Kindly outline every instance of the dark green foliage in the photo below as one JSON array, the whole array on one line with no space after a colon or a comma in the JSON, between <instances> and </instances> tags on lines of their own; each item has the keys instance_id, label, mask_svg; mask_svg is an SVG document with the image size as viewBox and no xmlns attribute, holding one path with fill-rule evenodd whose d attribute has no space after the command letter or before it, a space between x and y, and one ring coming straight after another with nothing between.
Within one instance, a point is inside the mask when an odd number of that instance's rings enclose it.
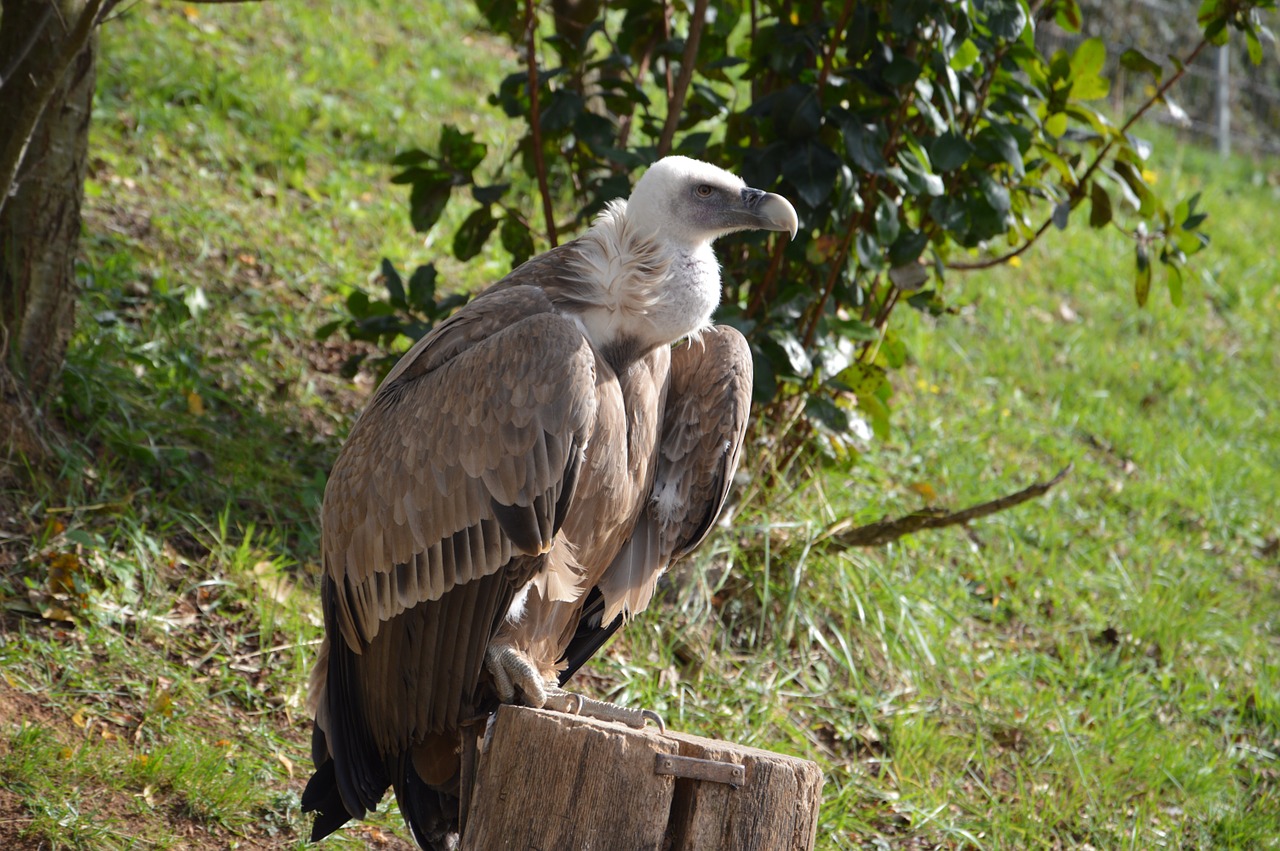
<instances>
[{"instance_id":1,"label":"dark green foliage","mask_svg":"<svg viewBox=\"0 0 1280 851\"><path fill-rule=\"evenodd\" d=\"M379 278L387 290L387 300L371 299L364 291L356 290L347 298L346 309L351 318L328 323L318 328L317 337L323 340L342 327L350 339L379 344L386 349L401 335L415 341L425 335L436 322L444 318L468 300L467 296L456 293L437 297L436 281L437 273L433 264L419 266L410 277L407 285L390 260L383 258ZM357 353L349 358L342 367L342 374L351 378L367 361L367 353ZM379 374L385 374L394 364L399 355L387 353L377 358L371 364ZM465 222L455 241L455 252L459 243L468 240ZM487 214L487 208L482 207L469 218L476 218L478 214Z\"/></svg>"},{"instance_id":2,"label":"dark green foliage","mask_svg":"<svg viewBox=\"0 0 1280 851\"><path fill-rule=\"evenodd\" d=\"M1169 70L1137 50L1127 50L1118 63L1162 85L1153 97L1119 124L1098 105L1110 90L1105 44L1088 38L1070 52L1042 53L1033 35L1049 22L1078 33L1083 22L1077 0L954 2L943 0L826 0L799 8L784 0L729 4L699 28L687 7L629 0L606 7L581 3L578 21L540 8L530 23L521 3L486 0L477 5L490 24L525 54L526 69L499 82L490 100L529 128L492 187L477 189L473 172L486 150L469 135L446 127L435 155L417 151L399 157L415 227L432 228L456 186L470 186L477 206L454 235L453 253L460 261L475 257L495 231L517 263L529 256L543 236L582 226L607 200L626 195L638 170L666 153L686 153L730 168L755 186L780 192L796 203L802 230L790 244L755 234L721 247L726 292L719 318L747 332L757 360L756 397L775 421L800 425L780 441L793 446L815 433L823 449L844 457L857 448L859 435L888 433L892 373L908 356L887 323L899 302L936 314L947 311L947 273L991 267L1015 258L1050 229L1086 220L1071 213L1087 198L1090 227L1117 227L1135 242L1135 301L1146 304L1158 261L1174 301L1180 300L1182 271L1189 256L1208 243L1191 200L1170 208L1144 164L1150 148L1130 133L1132 125L1183 73L1182 61ZM1236 29L1256 43L1259 11L1275 1L1204 0L1198 18L1205 40L1185 46L1188 57ZM392 301L351 304L365 334L386 334L398 306ZM570 223L534 223L538 192L549 209L574 211ZM536 67L527 55L529 25L540 28ZM681 66L695 56L692 74Z\"/></svg>"}]
</instances>

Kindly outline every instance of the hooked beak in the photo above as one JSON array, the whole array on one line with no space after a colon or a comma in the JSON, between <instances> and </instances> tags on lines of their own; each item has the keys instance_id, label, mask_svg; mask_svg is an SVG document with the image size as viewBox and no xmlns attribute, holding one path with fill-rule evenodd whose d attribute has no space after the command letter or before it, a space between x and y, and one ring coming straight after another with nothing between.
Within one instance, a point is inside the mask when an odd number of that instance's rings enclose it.
<instances>
[{"instance_id":1,"label":"hooked beak","mask_svg":"<svg viewBox=\"0 0 1280 851\"><path fill-rule=\"evenodd\" d=\"M748 187L741 190L741 197L746 213L753 219L752 226L761 229L788 233L793 240L798 230L798 217L793 205L783 197L779 195Z\"/></svg>"}]
</instances>

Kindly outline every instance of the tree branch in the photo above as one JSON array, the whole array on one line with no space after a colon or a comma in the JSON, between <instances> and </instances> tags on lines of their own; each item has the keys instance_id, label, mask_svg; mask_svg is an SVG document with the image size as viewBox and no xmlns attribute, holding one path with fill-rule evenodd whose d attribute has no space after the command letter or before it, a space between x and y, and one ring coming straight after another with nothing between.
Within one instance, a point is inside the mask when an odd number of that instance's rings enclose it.
<instances>
[{"instance_id":1,"label":"tree branch","mask_svg":"<svg viewBox=\"0 0 1280 851\"><path fill-rule=\"evenodd\" d=\"M537 21L533 0L525 0L526 28L526 57L528 80L530 91L530 123L532 151L543 208L549 242L553 248L558 244L557 228L554 216L554 207L549 187L543 150L540 120L539 91L536 45L536 29Z\"/></svg>"},{"instance_id":2,"label":"tree branch","mask_svg":"<svg viewBox=\"0 0 1280 851\"><path fill-rule=\"evenodd\" d=\"M659 157L665 156L669 153L682 112L688 89L691 85L700 39L705 23L708 0L695 0L687 36L682 54L680 72L668 103L668 111L657 149Z\"/></svg>"},{"instance_id":3,"label":"tree branch","mask_svg":"<svg viewBox=\"0 0 1280 851\"><path fill-rule=\"evenodd\" d=\"M1142 104L1109 141L1100 150L1085 172L1076 182L1068 194L1066 203L1071 203L1072 210L1084 196L1085 189L1089 184L1089 180L1100 166L1115 143L1116 138L1124 136L1141 117L1153 106L1162 100L1167 91L1183 77L1190 66L1209 43L1208 38L1202 39L1175 71L1146 102ZM1015 249L998 256L971 262L947 263L946 268L957 271L971 271L985 269L1000 265L1025 252L1043 236L1053 222L1052 212L1027 241Z\"/></svg>"},{"instance_id":4,"label":"tree branch","mask_svg":"<svg viewBox=\"0 0 1280 851\"><path fill-rule=\"evenodd\" d=\"M853 0L845 0L840 17L835 26L831 40L822 54L822 61L817 80L816 87L820 97L830 75L833 66L835 54L841 42L841 35L846 29L853 10Z\"/></svg>"},{"instance_id":5,"label":"tree branch","mask_svg":"<svg viewBox=\"0 0 1280 851\"><path fill-rule=\"evenodd\" d=\"M856 527L848 520L839 521L824 532L818 543L841 547L881 546L917 531L962 524L1005 510L1042 495L1061 482L1073 470L1073 464L1069 464L1050 480L1034 484L1017 492L955 512L930 510Z\"/></svg>"}]
</instances>

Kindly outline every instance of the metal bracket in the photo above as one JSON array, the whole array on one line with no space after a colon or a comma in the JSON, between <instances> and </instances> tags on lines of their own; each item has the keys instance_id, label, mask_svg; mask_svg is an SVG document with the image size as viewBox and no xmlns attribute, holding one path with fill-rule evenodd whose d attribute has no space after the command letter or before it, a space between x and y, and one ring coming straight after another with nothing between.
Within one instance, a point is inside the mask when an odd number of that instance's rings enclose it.
<instances>
[{"instance_id":1,"label":"metal bracket","mask_svg":"<svg viewBox=\"0 0 1280 851\"><path fill-rule=\"evenodd\" d=\"M726 784L737 788L745 784L745 766L735 763L658 753L656 757L655 774L665 775Z\"/></svg>"}]
</instances>

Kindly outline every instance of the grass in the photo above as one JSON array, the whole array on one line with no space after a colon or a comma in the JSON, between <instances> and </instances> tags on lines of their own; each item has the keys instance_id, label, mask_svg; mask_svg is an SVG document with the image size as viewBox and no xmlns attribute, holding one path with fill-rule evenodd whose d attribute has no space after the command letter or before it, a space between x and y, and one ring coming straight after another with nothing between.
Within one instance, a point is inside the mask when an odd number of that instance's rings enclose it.
<instances>
[{"instance_id":1,"label":"grass","mask_svg":"<svg viewBox=\"0 0 1280 851\"><path fill-rule=\"evenodd\" d=\"M913 358L898 380L894 435L850 470L809 469L786 491L751 500L685 570L681 582L589 668L589 688L662 711L672 727L818 759L826 773L819 848L1275 848L1280 810L1280 564L1277 252L1273 218L1280 165L1239 158L1227 162L1159 135L1155 165L1162 186L1203 193L1214 240L1176 309L1158 289L1145 311L1133 306L1129 247L1113 233L1054 232L1017 267L948 281L958 312L936 319L904 311L895 327ZM351 346L313 335L387 255L403 270L441 254L413 234L388 161L398 148L433 142L438 122L454 121L502 151L505 125L479 94L516 61L476 30L471 6L370 4L134 7L104 29L82 268L87 288L57 410L68 424L59 483L6 497L20 509L0 522L0 846L20 848L301 848L308 828L297 799L310 767L304 682L320 628L314 582L318 507L326 472L369 386L339 377ZM1075 472L1045 498L964 528L917 535L878 551L835 551L821 536L832 523L984 501L1050 476L1070 461ZM344 831L339 846L407 847L394 808L369 826ZM462 268L440 263L451 285L470 286L504 270L496 252Z\"/></svg>"}]
</instances>

